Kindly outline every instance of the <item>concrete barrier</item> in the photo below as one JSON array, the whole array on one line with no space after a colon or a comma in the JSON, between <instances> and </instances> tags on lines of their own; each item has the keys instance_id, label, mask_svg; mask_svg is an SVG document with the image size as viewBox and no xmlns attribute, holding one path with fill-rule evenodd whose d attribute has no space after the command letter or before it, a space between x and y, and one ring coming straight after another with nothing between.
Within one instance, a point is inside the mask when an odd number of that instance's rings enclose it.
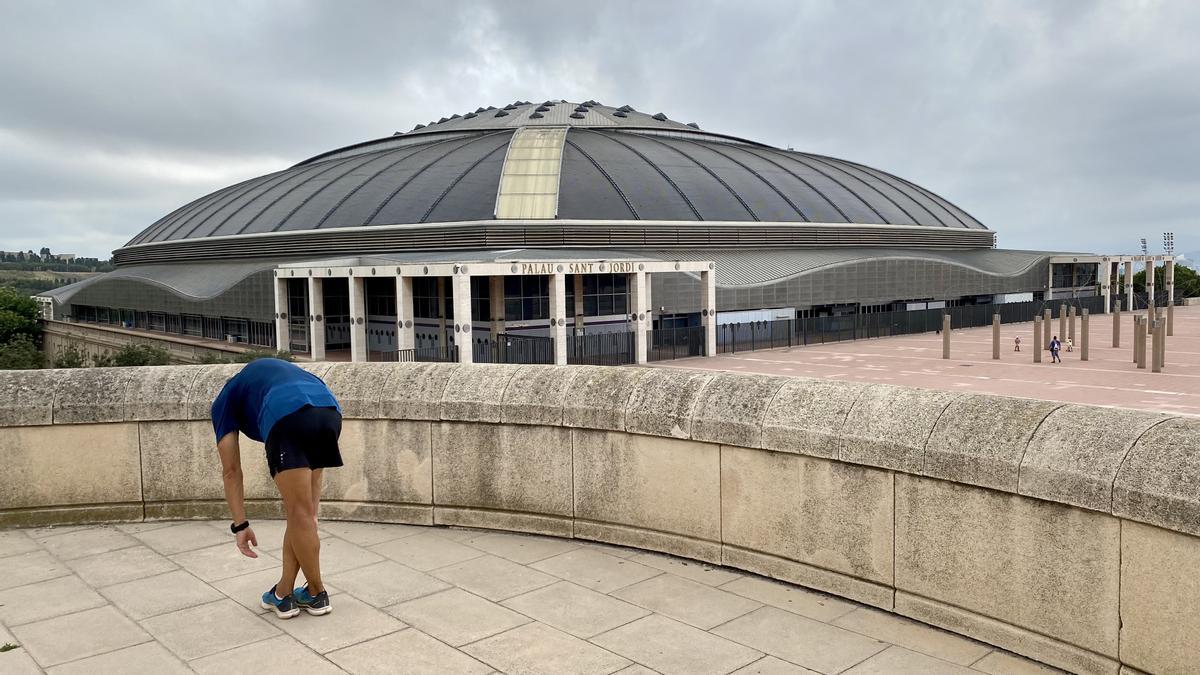
<instances>
[{"instance_id":1,"label":"concrete barrier","mask_svg":"<svg viewBox=\"0 0 1200 675\"><path fill-rule=\"evenodd\" d=\"M305 364L327 381L344 405L343 469L328 472L322 518L481 527L573 537L656 550L747 570L858 600L1079 673L1187 672L1200 657L1200 427L1200 419L981 395L806 379L631 368L425 364ZM0 373L0 464L5 470L0 526L227 517L207 407L237 365ZM243 441L247 504L252 518L281 513L260 444Z\"/></svg>"}]
</instances>

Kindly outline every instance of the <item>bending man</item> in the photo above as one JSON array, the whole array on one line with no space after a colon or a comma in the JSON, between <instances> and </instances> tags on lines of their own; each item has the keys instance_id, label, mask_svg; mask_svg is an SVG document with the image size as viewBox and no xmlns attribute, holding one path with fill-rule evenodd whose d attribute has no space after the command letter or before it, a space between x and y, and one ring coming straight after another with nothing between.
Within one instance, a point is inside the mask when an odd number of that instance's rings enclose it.
<instances>
[{"instance_id":1,"label":"bending man","mask_svg":"<svg viewBox=\"0 0 1200 675\"><path fill-rule=\"evenodd\" d=\"M267 465L282 498L287 520L283 546L283 567L280 581L262 596L262 606L283 619L294 617L303 609L314 615L326 614L332 609L321 579L317 522L323 468L343 466L338 444L341 427L341 408L331 391L319 378L289 362L267 358L251 362L225 384L212 406L212 420L222 466L225 495L233 517L232 532L237 535L237 547L246 557L258 557L250 546L258 543L246 517L238 432L265 444ZM306 580L305 586L292 590L301 569Z\"/></svg>"}]
</instances>

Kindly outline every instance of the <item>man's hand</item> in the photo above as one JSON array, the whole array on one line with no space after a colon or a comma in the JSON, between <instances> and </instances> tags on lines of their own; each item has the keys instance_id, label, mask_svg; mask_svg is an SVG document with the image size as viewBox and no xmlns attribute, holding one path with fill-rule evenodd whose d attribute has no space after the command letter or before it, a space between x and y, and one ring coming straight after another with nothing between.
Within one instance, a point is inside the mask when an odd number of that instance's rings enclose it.
<instances>
[{"instance_id":1,"label":"man's hand","mask_svg":"<svg viewBox=\"0 0 1200 675\"><path fill-rule=\"evenodd\" d=\"M251 544L257 548L258 544L254 533L252 527L249 527L237 533L236 545L240 552L245 556L251 558L258 558L257 553L251 548Z\"/></svg>"}]
</instances>

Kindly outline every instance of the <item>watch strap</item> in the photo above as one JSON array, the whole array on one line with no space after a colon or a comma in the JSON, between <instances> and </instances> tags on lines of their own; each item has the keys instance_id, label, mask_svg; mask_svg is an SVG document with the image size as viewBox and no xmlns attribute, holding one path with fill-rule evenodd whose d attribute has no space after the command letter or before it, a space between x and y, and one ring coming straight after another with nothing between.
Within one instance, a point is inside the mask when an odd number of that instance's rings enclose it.
<instances>
[{"instance_id":1,"label":"watch strap","mask_svg":"<svg viewBox=\"0 0 1200 675\"><path fill-rule=\"evenodd\" d=\"M238 524L231 524L230 528L232 533L236 534L243 530L247 529L250 524L248 520Z\"/></svg>"}]
</instances>

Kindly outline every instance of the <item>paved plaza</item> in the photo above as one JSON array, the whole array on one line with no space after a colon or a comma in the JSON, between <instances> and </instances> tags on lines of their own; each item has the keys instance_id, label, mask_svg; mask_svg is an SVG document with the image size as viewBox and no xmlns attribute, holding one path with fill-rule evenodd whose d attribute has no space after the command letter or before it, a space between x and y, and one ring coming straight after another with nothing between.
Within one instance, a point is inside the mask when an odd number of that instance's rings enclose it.
<instances>
[{"instance_id":1,"label":"paved plaza","mask_svg":"<svg viewBox=\"0 0 1200 675\"><path fill-rule=\"evenodd\" d=\"M1015 396L1082 404L1149 410L1200 417L1200 306L1176 307L1174 335L1167 339L1166 365L1162 374L1138 369L1133 362L1133 330L1131 313L1122 312L1121 348L1112 348L1112 315L1091 316L1089 362L1080 361L1078 318L1075 352L1062 351L1062 364L1050 364L1049 352L1044 352L1043 363L1033 363L1033 322L1001 325L1001 360L992 360L992 327L952 330L951 360L942 360L942 335L931 333L720 355L716 357L657 362L656 366L827 378ZM1021 336L1022 352L1014 353L1014 337ZM1060 332L1057 317L1051 323L1054 334Z\"/></svg>"},{"instance_id":2,"label":"paved plaza","mask_svg":"<svg viewBox=\"0 0 1200 675\"><path fill-rule=\"evenodd\" d=\"M1053 670L979 643L844 600L735 571L645 552L578 541L472 530L357 523L324 522L322 562L335 611L326 617L300 616L283 622L259 607L259 596L277 580L283 525L279 520L255 523L261 557L252 560L237 554L224 521L0 530L0 642L20 645L0 655L0 673L419 673L902 673L1045 673Z\"/></svg>"}]
</instances>

